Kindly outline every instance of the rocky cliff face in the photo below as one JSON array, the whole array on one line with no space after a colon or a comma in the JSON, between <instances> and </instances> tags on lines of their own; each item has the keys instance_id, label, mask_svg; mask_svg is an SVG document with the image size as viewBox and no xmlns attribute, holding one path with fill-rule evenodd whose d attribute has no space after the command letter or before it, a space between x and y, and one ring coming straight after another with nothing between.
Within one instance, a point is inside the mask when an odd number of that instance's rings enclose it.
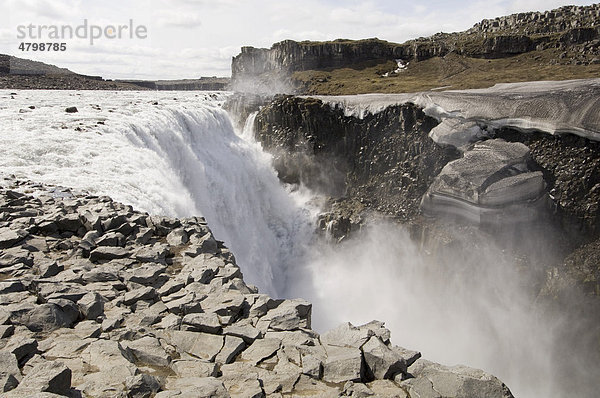
<instances>
[{"instance_id":1,"label":"rocky cliff face","mask_svg":"<svg viewBox=\"0 0 600 398\"><path fill-rule=\"evenodd\" d=\"M215 239L203 218L173 219L142 214L107 197L74 194L68 190L6 178L0 181L0 389L5 397L41 396L146 397L282 397L287 395L324 397L355 396L406 397L426 396L439 391L449 397L473 397L485 392L486 397L511 398L512 394L500 380L482 371L465 367L448 367L420 359L420 353L392 345L389 331L377 320L357 327L347 323L320 336L311 329L311 304L301 299L287 300L273 299L245 284L240 268L225 245Z\"/></svg>"},{"instance_id":2,"label":"rocky cliff face","mask_svg":"<svg viewBox=\"0 0 600 398\"><path fill-rule=\"evenodd\" d=\"M318 227L339 239L346 237L370 216L371 212L408 223L415 237L429 241L444 240L444 227L430 225L431 220L421 217L421 209L445 209L444 213L458 215L461 220L470 219L481 226L487 219L492 226L507 222L516 224L537 218L549 222L543 229L558 236L557 256L543 260L540 268L547 276L541 274L539 284L547 283L543 295L571 295L573 286L585 286L596 296L597 267L592 267L579 255L563 262L564 257L581 245L596 240L600 233L600 186L600 153L597 142L569 134L555 136L540 132L524 132L506 128L486 132L488 141L462 148L463 154L447 144L436 144L428 135L434 127L438 131L438 122L424 114L421 109L411 104L390 106L380 113L368 114L363 119L344 115L343 111L315 99L286 96L279 98L261 109L255 119L256 136L266 149L275 155L274 165L283 181L303 184L332 197L327 210L320 217ZM461 191L444 196L445 188ZM509 155L513 147L518 148L518 156ZM529 249L525 247L517 257L526 256ZM480 206L479 202L490 200L488 205ZM594 251L597 246L591 245L586 252ZM427 196L432 202L423 202ZM483 162L475 161L483 156Z\"/></svg>"},{"instance_id":3,"label":"rocky cliff face","mask_svg":"<svg viewBox=\"0 0 600 398\"><path fill-rule=\"evenodd\" d=\"M439 147L428 137L428 133L437 123L434 119L426 116L421 109L411 104L390 107L381 112L361 119L345 116L341 109L334 109L318 100L286 96L279 98L261 109L255 120L256 136L265 149L275 154L274 165L283 181L291 183L301 182L317 191L336 197L344 197L362 205L392 215L403 221L413 219L419 212L420 199L433 179L447 162L458 157L458 153L452 149Z\"/></svg>"},{"instance_id":4,"label":"rocky cliff face","mask_svg":"<svg viewBox=\"0 0 600 398\"><path fill-rule=\"evenodd\" d=\"M565 6L551 11L539 12L530 12L514 14L493 19L486 19L476 24L466 32L479 33L492 33L504 31L511 31L527 35L553 33L563 32L581 26L598 27L598 22L600 19L600 4L594 4L587 6Z\"/></svg>"},{"instance_id":5,"label":"rocky cliff face","mask_svg":"<svg viewBox=\"0 0 600 398\"><path fill-rule=\"evenodd\" d=\"M354 41L341 39L329 42L298 42L287 40L274 44L270 49L249 47L242 47L241 53L232 59L232 88L241 91L290 92L299 89L291 79L291 74L296 71L333 69L377 60L382 62L398 59L406 61L420 61L435 57L442 57L452 52L465 57L501 58L537 50L559 48L564 49L568 48L584 56L579 62L588 63L596 59L600 33L598 23L600 4L579 7L565 7L543 13L522 13L480 22L468 31L448 34L441 33L425 38L419 38L399 44L376 39L370 39Z\"/></svg>"}]
</instances>

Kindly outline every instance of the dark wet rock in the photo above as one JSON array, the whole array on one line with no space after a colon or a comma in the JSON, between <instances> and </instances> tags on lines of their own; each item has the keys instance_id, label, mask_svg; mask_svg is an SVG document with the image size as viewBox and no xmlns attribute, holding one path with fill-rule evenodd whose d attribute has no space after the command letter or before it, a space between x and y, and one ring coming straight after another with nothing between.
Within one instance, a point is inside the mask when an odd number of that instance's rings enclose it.
<instances>
[{"instance_id":1,"label":"dark wet rock","mask_svg":"<svg viewBox=\"0 0 600 398\"><path fill-rule=\"evenodd\" d=\"M352 206L359 211L346 211L348 220L358 220L361 209L368 204L372 209L391 214L404 220L413 219L419 212L419 201L435 177L447 162L458 158L456 150L440 147L427 136L438 122L424 114L422 110L414 105L391 106L374 115L367 115L362 119L344 115L343 109L333 109L330 105L311 98L281 97L261 109L255 120L256 137L266 150L275 154L274 165L281 180L290 183L302 183L315 190L338 198L343 196L356 203ZM346 234L347 227L340 234ZM314 120L320 120L317 126Z\"/></svg>"}]
</instances>

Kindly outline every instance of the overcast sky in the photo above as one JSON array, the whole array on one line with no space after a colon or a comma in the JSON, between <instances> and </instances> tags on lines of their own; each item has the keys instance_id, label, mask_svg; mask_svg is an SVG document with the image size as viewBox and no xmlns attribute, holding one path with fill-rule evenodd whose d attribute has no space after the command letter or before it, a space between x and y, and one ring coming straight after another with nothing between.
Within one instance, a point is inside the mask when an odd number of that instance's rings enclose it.
<instances>
[{"instance_id":1,"label":"overcast sky","mask_svg":"<svg viewBox=\"0 0 600 398\"><path fill-rule=\"evenodd\" d=\"M479 0L449 1L435 0L424 2L401 0L363 1L305 0L301 1L281 0L102 0L0 0L2 14L0 18L0 52L54 64L83 74L100 75L106 78L169 79L209 76L230 76L231 57L238 54L241 46L270 47L272 43L286 39L303 40L330 40L338 38L358 39L375 37L395 42L436 33L466 30L481 19L527 11L552 9L566 4L587 5L594 1L534 0ZM17 39L17 26L68 25L74 28L83 24L86 18L89 25L96 25L102 28L133 23L134 28L142 25L147 28L147 38L130 38L125 28L121 39L99 38L91 45L89 39L52 40L66 43L67 49L63 52L23 52L18 49L20 42L41 42L36 38Z\"/></svg>"}]
</instances>

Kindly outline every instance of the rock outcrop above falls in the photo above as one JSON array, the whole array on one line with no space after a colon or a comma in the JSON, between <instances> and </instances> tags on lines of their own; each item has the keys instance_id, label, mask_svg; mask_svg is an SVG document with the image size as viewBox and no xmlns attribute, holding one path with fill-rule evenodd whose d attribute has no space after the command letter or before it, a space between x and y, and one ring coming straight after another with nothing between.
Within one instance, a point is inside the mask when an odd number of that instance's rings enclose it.
<instances>
[{"instance_id":1,"label":"rock outcrop above falls","mask_svg":"<svg viewBox=\"0 0 600 398\"><path fill-rule=\"evenodd\" d=\"M600 33L597 21L600 14L600 5L594 4L587 6L569 6L541 13L537 12L523 13L482 21L467 31L452 33L439 33L432 36L413 39L401 44L378 39L350 40L341 39L324 42L318 42L285 40L274 44L269 48L241 47L241 53L232 59L232 88L239 91L278 93L307 92L301 81L296 81L291 74L301 71L323 71L349 67L360 69L389 61L417 62L453 54L465 58L479 58L498 59L536 51L540 51L534 64L547 66L559 63L558 56L571 58L573 65L587 65L599 63L598 52ZM386 72L370 75L370 79L380 76ZM540 52L550 50L548 57ZM464 70L456 70L452 72L461 74ZM460 63L453 68L461 68Z\"/></svg>"},{"instance_id":2,"label":"rock outcrop above falls","mask_svg":"<svg viewBox=\"0 0 600 398\"><path fill-rule=\"evenodd\" d=\"M482 371L461 366L448 367L420 359L420 354L391 344L389 331L377 320L357 327L347 323L320 336L311 329L311 304L301 299L285 300L270 298L244 283L242 273L230 251L214 237L202 218L173 219L140 213L107 197L74 194L70 191L9 178L0 181L0 391L3 396L163 397L360 396L400 397L513 397L502 381Z\"/></svg>"},{"instance_id":3,"label":"rock outcrop above falls","mask_svg":"<svg viewBox=\"0 0 600 398\"><path fill-rule=\"evenodd\" d=\"M335 197L345 197L370 208L393 216L406 221L414 218L419 212L419 203L422 196L446 163L459 157L459 152L452 148L441 148L427 136L437 122L423 113L422 109L412 104L392 106L375 115L367 115L362 119L345 115L342 109L334 109L320 100L287 96L279 98L261 109L255 119L256 139L260 141L265 149L275 155L274 166L283 182L302 183L319 192Z\"/></svg>"},{"instance_id":4,"label":"rock outcrop above falls","mask_svg":"<svg viewBox=\"0 0 600 398\"><path fill-rule=\"evenodd\" d=\"M429 131L430 138L441 147L454 148L464 153L472 143L492 138L521 143L529 148L531 160L528 170L541 172L549 194L557 210L557 214L553 218L561 223L572 237L583 231L587 239L597 236L599 229L600 213L598 208L600 187L600 120L597 112L600 84L598 79L554 82L530 82L498 85L489 89L407 94L378 94L347 96L322 96L316 97L336 109L342 109L344 115L355 116L356 124L369 115L376 115L387 109L414 102L424 109L424 113L435 117L434 127ZM461 159L456 165L469 163Z\"/></svg>"}]
</instances>

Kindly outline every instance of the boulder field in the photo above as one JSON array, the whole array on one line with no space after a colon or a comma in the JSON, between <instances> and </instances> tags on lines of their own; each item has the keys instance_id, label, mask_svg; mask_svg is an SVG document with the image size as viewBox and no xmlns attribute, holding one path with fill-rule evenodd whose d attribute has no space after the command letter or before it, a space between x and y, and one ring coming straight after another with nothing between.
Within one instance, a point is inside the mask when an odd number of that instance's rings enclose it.
<instances>
[{"instance_id":1,"label":"boulder field","mask_svg":"<svg viewBox=\"0 0 600 398\"><path fill-rule=\"evenodd\" d=\"M73 193L69 190L6 177L0 183L0 389L1 397L279 397L307 396L398 397L513 397L508 388L497 378L483 371L463 366L448 367L421 359L421 353L393 345L383 322L375 321L359 326L347 323L320 335L311 329L311 304L302 299L274 299L247 285L232 253L213 234L202 217L176 219L145 214L103 196Z\"/></svg>"}]
</instances>

